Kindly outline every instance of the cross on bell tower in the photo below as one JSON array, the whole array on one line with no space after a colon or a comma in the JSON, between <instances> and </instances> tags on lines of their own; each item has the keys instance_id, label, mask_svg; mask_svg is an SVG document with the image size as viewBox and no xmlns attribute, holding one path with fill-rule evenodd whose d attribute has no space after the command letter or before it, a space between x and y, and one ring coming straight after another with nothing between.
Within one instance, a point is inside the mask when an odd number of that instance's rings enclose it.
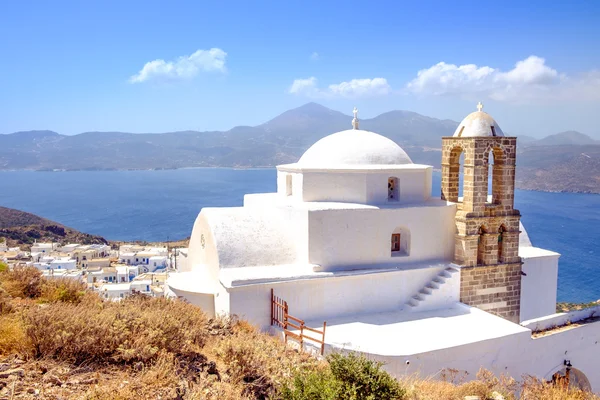
<instances>
[{"instance_id":1,"label":"cross on bell tower","mask_svg":"<svg viewBox=\"0 0 600 400\"><path fill-rule=\"evenodd\" d=\"M456 228L454 261L461 269L461 281L460 298L462 302L496 314L519 323L520 303L521 260L518 254L520 226L520 212L514 209L514 196L516 153L516 137L505 137L497 122L488 114L482 111L483 105L480 101L477 105L477 111L470 114L460 123L453 136L442 138L442 199L455 203L457 208L455 219ZM464 160L461 166L460 158L462 153ZM463 175L461 188L461 167ZM489 178L491 166L491 185Z\"/></svg>"}]
</instances>

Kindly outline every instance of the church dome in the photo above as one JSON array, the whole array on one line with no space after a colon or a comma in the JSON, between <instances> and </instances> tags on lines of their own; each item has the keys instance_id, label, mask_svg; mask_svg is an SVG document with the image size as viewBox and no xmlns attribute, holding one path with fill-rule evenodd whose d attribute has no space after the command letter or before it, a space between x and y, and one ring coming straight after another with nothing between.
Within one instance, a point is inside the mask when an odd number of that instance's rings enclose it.
<instances>
[{"instance_id":1,"label":"church dome","mask_svg":"<svg viewBox=\"0 0 600 400\"><path fill-rule=\"evenodd\" d=\"M358 129L359 121L357 117L358 110L354 108L354 118L352 122L353 129L338 132L325 137L319 140L304 153L297 164L301 166L312 167L324 166L328 167L370 165L391 165L412 164L412 160L402 148L392 140L373 132Z\"/></svg>"},{"instance_id":2,"label":"church dome","mask_svg":"<svg viewBox=\"0 0 600 400\"><path fill-rule=\"evenodd\" d=\"M495 120L487 113L482 111L483 106L480 102L478 105L478 111L472 113L465 117L459 125L454 133L453 137L503 137L504 134Z\"/></svg>"},{"instance_id":3,"label":"church dome","mask_svg":"<svg viewBox=\"0 0 600 400\"><path fill-rule=\"evenodd\" d=\"M321 139L311 146L302 156L297 163L302 166L315 166L324 165L328 166L347 165L387 165L412 164L412 160L402 148L392 140L373 132L354 129L334 133Z\"/></svg>"}]
</instances>

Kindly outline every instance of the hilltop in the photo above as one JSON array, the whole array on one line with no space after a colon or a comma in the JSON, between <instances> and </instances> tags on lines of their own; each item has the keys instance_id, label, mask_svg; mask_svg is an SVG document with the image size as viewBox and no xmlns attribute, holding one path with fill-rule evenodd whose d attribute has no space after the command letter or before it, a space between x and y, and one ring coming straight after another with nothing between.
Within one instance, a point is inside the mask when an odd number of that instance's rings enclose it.
<instances>
[{"instance_id":1,"label":"hilltop","mask_svg":"<svg viewBox=\"0 0 600 400\"><path fill-rule=\"evenodd\" d=\"M0 170L22 169L41 170L111 170L134 169L168 169L188 167L268 167L296 161L310 145L328 134L350 128L352 117L316 103L309 103L294 109L289 110L260 125L235 127L227 131L190 131L159 133L91 132L69 136L50 131L31 131L0 135ZM600 142L580 132L568 131L537 139L519 134L519 154L517 170L517 187L525 189L600 193ZM432 165L440 169L441 151L441 137L452 135L459 122L433 118L409 111L395 110L367 119L360 119L360 128L376 132L392 139L405 149L414 162ZM579 158L583 152L589 159L583 163Z\"/></svg>"},{"instance_id":2,"label":"hilltop","mask_svg":"<svg viewBox=\"0 0 600 400\"><path fill-rule=\"evenodd\" d=\"M108 244L107 240L99 236L83 233L58 223L38 216L33 214L18 210L4 207L0 207L0 237L6 238L9 246L26 245L30 245L36 241L45 242L75 243L86 244Z\"/></svg>"},{"instance_id":3,"label":"hilltop","mask_svg":"<svg viewBox=\"0 0 600 400\"><path fill-rule=\"evenodd\" d=\"M476 380L465 383L459 371L440 371L439 381L410 378L396 381L382 369L382 365L360 356L333 354L322 360L287 346L279 339L260 332L242 319L221 317L210 319L197 307L179 300L134 296L119 302L105 302L95 293L87 292L82 284L68 280L45 280L35 268L22 268L10 271L0 264L0 399L133 399L211 399L354 400L371 399L422 400L429 399L462 400L467 396L477 396L481 399L576 400L599 400L598 396L547 384L527 377L522 384L506 377L495 377L487 371L480 371Z\"/></svg>"}]
</instances>

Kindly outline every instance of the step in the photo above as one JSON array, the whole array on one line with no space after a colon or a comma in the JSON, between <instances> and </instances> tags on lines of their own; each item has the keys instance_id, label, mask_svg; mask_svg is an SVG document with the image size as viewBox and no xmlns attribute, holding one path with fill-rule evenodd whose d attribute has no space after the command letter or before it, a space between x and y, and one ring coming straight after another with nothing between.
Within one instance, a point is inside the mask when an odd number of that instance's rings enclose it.
<instances>
[{"instance_id":1,"label":"step","mask_svg":"<svg viewBox=\"0 0 600 400\"><path fill-rule=\"evenodd\" d=\"M410 301L405 304L411 307L415 307L420 303L416 301L411 299Z\"/></svg>"},{"instance_id":2,"label":"step","mask_svg":"<svg viewBox=\"0 0 600 400\"><path fill-rule=\"evenodd\" d=\"M422 288L419 292L419 293L428 295L432 294L433 290L435 290L434 288L430 288L426 286L427 287Z\"/></svg>"},{"instance_id":3,"label":"step","mask_svg":"<svg viewBox=\"0 0 600 400\"><path fill-rule=\"evenodd\" d=\"M445 270L441 272L438 275L438 276L446 278L448 278L452 277L452 273L449 272Z\"/></svg>"},{"instance_id":4,"label":"step","mask_svg":"<svg viewBox=\"0 0 600 400\"><path fill-rule=\"evenodd\" d=\"M451 274L453 274L459 271L457 270L459 269L452 267L448 267L444 270Z\"/></svg>"},{"instance_id":5,"label":"step","mask_svg":"<svg viewBox=\"0 0 600 400\"><path fill-rule=\"evenodd\" d=\"M445 278L438 275L438 276L435 277L432 282L434 282L440 285L445 283L446 279Z\"/></svg>"},{"instance_id":6,"label":"step","mask_svg":"<svg viewBox=\"0 0 600 400\"><path fill-rule=\"evenodd\" d=\"M439 289L440 285L432 281L425 286L425 288L433 290L435 290Z\"/></svg>"}]
</instances>

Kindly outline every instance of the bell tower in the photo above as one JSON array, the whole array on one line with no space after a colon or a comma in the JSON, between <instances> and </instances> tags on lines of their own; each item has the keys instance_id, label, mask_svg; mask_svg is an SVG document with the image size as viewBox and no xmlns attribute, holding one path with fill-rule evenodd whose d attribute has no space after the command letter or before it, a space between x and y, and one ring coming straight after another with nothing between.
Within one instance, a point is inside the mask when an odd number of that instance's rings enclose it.
<instances>
[{"instance_id":1,"label":"bell tower","mask_svg":"<svg viewBox=\"0 0 600 400\"><path fill-rule=\"evenodd\" d=\"M520 322L521 269L522 262L518 255L520 214L514 207L514 194L516 155L516 137L506 137L494 119L488 114L482 111L483 105L479 102L477 111L470 114L460 123L453 136L442 138L442 178L441 199L457 203L454 262L461 267L460 301L464 303L501 316L514 322ZM461 154L463 158L462 197L460 185ZM489 174L490 166L492 175L490 184Z\"/></svg>"}]
</instances>

